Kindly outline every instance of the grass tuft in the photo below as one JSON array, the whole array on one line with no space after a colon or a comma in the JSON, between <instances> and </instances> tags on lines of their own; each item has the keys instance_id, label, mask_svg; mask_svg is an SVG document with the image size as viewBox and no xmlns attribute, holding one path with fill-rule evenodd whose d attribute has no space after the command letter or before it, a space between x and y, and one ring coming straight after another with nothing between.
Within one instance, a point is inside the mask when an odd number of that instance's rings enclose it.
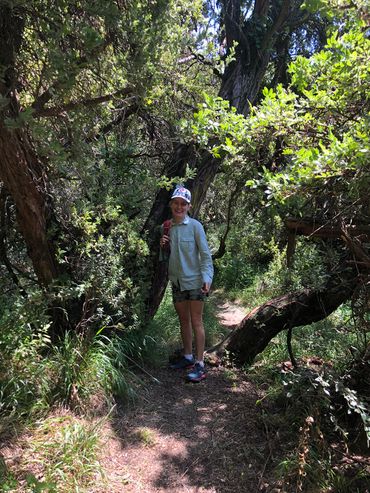
<instances>
[{"instance_id":1,"label":"grass tuft","mask_svg":"<svg viewBox=\"0 0 370 493\"><path fill-rule=\"evenodd\" d=\"M140 442L145 446L147 447L151 447L155 445L156 443L156 439L155 432L146 427L141 427L136 430L134 434L136 439Z\"/></svg>"},{"instance_id":2,"label":"grass tuft","mask_svg":"<svg viewBox=\"0 0 370 493\"><path fill-rule=\"evenodd\" d=\"M86 491L94 483L104 481L104 475L98 459L101 446L100 437L102 427L105 423L105 419L90 423L66 412L62 414L51 416L42 421L36 423L29 433L22 441L22 456L21 461L14 472L9 471L10 477L17 480L19 486L26 485L33 491L43 491L63 493Z\"/></svg>"}]
</instances>

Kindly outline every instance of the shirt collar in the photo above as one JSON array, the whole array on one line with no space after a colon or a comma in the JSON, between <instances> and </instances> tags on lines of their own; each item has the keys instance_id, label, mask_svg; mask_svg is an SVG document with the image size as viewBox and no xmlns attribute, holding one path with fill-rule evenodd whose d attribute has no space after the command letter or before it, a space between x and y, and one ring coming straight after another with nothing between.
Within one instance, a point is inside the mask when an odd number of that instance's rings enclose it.
<instances>
[{"instance_id":1,"label":"shirt collar","mask_svg":"<svg viewBox=\"0 0 370 493\"><path fill-rule=\"evenodd\" d=\"M172 225L178 225L185 224L185 225L189 223L190 221L190 217L187 215L186 215L181 223L175 223L172 219Z\"/></svg>"}]
</instances>

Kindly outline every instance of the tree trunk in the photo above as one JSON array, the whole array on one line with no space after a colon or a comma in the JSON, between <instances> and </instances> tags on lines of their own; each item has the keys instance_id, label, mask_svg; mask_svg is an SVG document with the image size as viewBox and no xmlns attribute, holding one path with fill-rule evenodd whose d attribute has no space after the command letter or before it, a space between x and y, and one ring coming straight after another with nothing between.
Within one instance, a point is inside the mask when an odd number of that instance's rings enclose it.
<instances>
[{"instance_id":1,"label":"tree trunk","mask_svg":"<svg viewBox=\"0 0 370 493\"><path fill-rule=\"evenodd\" d=\"M28 253L40 284L45 286L58 276L58 267L48 235L48 229L50 217L43 167L29 139L26 128L17 120L20 113L16 90L17 83L15 69L15 60L23 39L24 19L24 13L21 8L11 7L10 4L0 6L0 66L5 67L4 76L0 82L0 94L3 100L0 116L0 178L14 202L16 207L18 224L26 244Z\"/></svg>"},{"instance_id":2,"label":"tree trunk","mask_svg":"<svg viewBox=\"0 0 370 493\"><path fill-rule=\"evenodd\" d=\"M344 281L334 278L322 289L318 291L310 290L304 290L275 298L252 310L232 332L218 345L208 351L211 360L213 355L221 359L226 350L235 363L240 366L252 363L255 357L265 349L272 338L285 329L307 325L325 318L344 302L350 298L357 284L357 278L352 278Z\"/></svg>"},{"instance_id":3,"label":"tree trunk","mask_svg":"<svg viewBox=\"0 0 370 493\"><path fill-rule=\"evenodd\" d=\"M47 287L62 274L62 269L56 258L54 247L56 231L60 232L60 228L54 219L54 214L47 186L46 172L44 164L36 153L27 125L23 121L17 93L17 76L15 68L16 60L23 38L25 12L22 7L1 3L0 8L0 67L6 67L0 82L0 94L2 101L0 112L0 178L15 205L18 226L24 240L30 260L40 286ZM49 330L54 341L68 328L74 328L81 319L83 299L68 300L63 307L60 302L54 306L50 306L50 316L52 323Z\"/></svg>"},{"instance_id":4,"label":"tree trunk","mask_svg":"<svg viewBox=\"0 0 370 493\"><path fill-rule=\"evenodd\" d=\"M0 121L0 177L12 197L16 207L18 225L26 244L28 254L31 260L40 285L46 286L54 279L58 277L58 267L48 234L48 229L50 217L50 212L46 196L45 183L40 164L35 153L32 148L25 131L21 129L10 131Z\"/></svg>"},{"instance_id":5,"label":"tree trunk","mask_svg":"<svg viewBox=\"0 0 370 493\"><path fill-rule=\"evenodd\" d=\"M222 83L219 94L223 99L228 100L242 115L249 115L250 105L255 103L259 94L264 77L273 52L273 48L279 37L279 34L287 24L293 13L300 9L293 0L272 1L262 0L255 0L253 13L247 21L243 20L242 6L240 0L223 0L222 5L222 16L225 27L225 35L227 48L226 55L231 55L233 50L235 50L234 60L228 64L222 78Z\"/></svg>"}]
</instances>

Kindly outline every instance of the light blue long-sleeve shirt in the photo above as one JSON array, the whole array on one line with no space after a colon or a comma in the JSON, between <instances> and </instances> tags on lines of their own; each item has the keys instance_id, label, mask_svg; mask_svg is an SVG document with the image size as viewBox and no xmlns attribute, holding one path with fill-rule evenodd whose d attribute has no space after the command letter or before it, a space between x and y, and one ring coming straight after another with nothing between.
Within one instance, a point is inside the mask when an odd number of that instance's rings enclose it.
<instances>
[{"instance_id":1,"label":"light blue long-sleeve shirt","mask_svg":"<svg viewBox=\"0 0 370 493\"><path fill-rule=\"evenodd\" d=\"M198 221L186 215L182 223L177 223L173 222L170 231L170 245L171 251L169 259L169 266L168 270L169 278L172 282L179 286L181 291L187 290L200 289L204 283L212 283L214 271L211 254L202 224Z\"/></svg>"}]
</instances>

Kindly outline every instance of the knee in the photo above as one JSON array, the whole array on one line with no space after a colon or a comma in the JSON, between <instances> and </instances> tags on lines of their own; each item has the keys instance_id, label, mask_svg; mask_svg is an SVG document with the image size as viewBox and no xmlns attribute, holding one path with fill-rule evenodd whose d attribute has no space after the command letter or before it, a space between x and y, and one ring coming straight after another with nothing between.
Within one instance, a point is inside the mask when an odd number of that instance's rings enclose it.
<instances>
[{"instance_id":1,"label":"knee","mask_svg":"<svg viewBox=\"0 0 370 493\"><path fill-rule=\"evenodd\" d=\"M192 322L192 324L193 330L195 334L204 334L204 328L203 323L202 321L198 321L196 322Z\"/></svg>"},{"instance_id":2,"label":"knee","mask_svg":"<svg viewBox=\"0 0 370 493\"><path fill-rule=\"evenodd\" d=\"M190 317L179 317L179 321L181 326L184 327L189 327L191 326L191 322Z\"/></svg>"}]
</instances>

